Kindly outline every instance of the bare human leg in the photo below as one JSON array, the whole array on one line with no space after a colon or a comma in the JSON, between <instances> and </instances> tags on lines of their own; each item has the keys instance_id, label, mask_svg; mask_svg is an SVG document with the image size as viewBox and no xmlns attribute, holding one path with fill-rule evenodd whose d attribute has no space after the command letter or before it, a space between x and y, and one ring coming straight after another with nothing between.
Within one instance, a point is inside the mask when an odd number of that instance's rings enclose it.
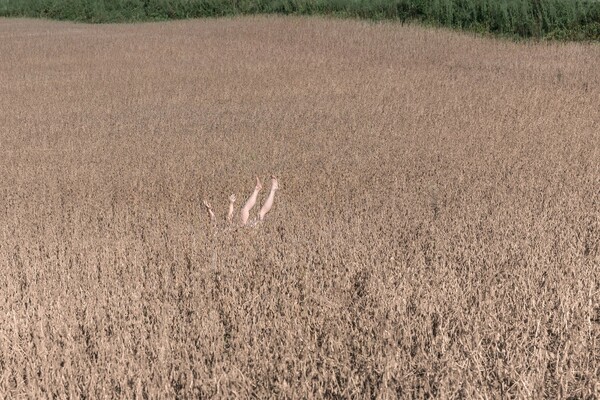
<instances>
[{"instance_id":1,"label":"bare human leg","mask_svg":"<svg viewBox=\"0 0 600 400\"><path fill-rule=\"evenodd\" d=\"M216 223L216 219L214 213L210 204L207 200L203 200L203 204L205 208L210 220L213 224Z\"/></svg>"},{"instance_id":2,"label":"bare human leg","mask_svg":"<svg viewBox=\"0 0 600 400\"><path fill-rule=\"evenodd\" d=\"M256 177L256 185L254 190L251 196L250 196L241 210L240 214L241 220L241 225L244 226L247 224L249 216L250 211L256 203L258 194L261 189L262 189L262 185L258 177Z\"/></svg>"},{"instance_id":3,"label":"bare human leg","mask_svg":"<svg viewBox=\"0 0 600 400\"><path fill-rule=\"evenodd\" d=\"M232 223L233 216L234 212L234 204L236 200L236 196L235 194L231 194L229 198L229 206L227 218L228 223Z\"/></svg>"},{"instance_id":4,"label":"bare human leg","mask_svg":"<svg viewBox=\"0 0 600 400\"><path fill-rule=\"evenodd\" d=\"M271 178L271 189L268 197L262 207L259 213L259 220L263 220L265 216L271 209L273 205L275 196L275 192L279 189L278 182L278 181L276 177L272 175Z\"/></svg>"}]
</instances>

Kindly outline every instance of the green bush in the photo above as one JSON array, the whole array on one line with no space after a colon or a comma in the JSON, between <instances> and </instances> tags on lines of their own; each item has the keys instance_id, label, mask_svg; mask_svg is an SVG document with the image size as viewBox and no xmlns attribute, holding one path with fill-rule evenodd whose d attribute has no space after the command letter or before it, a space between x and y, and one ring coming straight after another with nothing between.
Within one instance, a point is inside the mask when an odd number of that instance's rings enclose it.
<instances>
[{"instance_id":1,"label":"green bush","mask_svg":"<svg viewBox=\"0 0 600 400\"><path fill-rule=\"evenodd\" d=\"M26 16L91 22L95 23L176 19L264 13L297 14L311 15L316 14L372 19L391 19L403 21L419 21L431 24L479 32L521 37L530 37L565 40L599 40L600 1L594 0L377 0L0 0L0 16Z\"/></svg>"}]
</instances>

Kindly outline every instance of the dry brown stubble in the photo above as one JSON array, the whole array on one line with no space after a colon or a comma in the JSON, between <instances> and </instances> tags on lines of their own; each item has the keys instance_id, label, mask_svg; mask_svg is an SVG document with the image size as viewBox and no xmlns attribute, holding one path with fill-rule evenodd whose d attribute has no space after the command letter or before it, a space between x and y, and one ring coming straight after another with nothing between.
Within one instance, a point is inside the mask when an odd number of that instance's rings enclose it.
<instances>
[{"instance_id":1,"label":"dry brown stubble","mask_svg":"<svg viewBox=\"0 0 600 400\"><path fill-rule=\"evenodd\" d=\"M6 397L164 398L169 397L348 398L441 397L592 398L600 393L600 133L600 46L581 44L517 44L416 27L314 18L251 17L149 24L96 26L42 21L0 19L0 268L0 392ZM229 193L237 193L240 203L252 188L254 173L264 178L277 173L283 185L267 223L252 232L211 232L200 203L207 196L222 218Z\"/></svg>"}]
</instances>

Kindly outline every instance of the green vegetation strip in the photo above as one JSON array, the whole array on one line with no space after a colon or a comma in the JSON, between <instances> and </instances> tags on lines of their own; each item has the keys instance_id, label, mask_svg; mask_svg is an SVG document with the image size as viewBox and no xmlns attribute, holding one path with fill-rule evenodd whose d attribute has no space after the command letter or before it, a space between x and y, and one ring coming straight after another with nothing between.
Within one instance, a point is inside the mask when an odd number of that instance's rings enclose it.
<instances>
[{"instance_id":1,"label":"green vegetation strip","mask_svg":"<svg viewBox=\"0 0 600 400\"><path fill-rule=\"evenodd\" d=\"M535 38L569 40L600 40L600 0L302 0L0 0L0 16L37 17L98 23L162 20L256 14L330 15L378 20L387 19L405 21L415 21L430 24L518 38Z\"/></svg>"}]
</instances>

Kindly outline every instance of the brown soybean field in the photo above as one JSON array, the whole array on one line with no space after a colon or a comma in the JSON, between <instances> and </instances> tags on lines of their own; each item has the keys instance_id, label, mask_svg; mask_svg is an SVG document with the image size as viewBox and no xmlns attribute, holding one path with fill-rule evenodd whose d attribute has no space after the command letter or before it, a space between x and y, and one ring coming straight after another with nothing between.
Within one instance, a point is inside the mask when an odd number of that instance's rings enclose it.
<instances>
[{"instance_id":1,"label":"brown soybean field","mask_svg":"<svg viewBox=\"0 0 600 400\"><path fill-rule=\"evenodd\" d=\"M315 18L261 16L140 24L92 25L22 19L0 20L0 398L374 398L548 398L597 399L600 392L600 45L580 43L514 42L409 25ZM227 196L237 194L237 209L251 193L256 174L266 183L258 204L264 202L271 173L281 182L272 210L258 227L233 229L211 225L201 203L210 200L220 222L227 213Z\"/></svg>"}]
</instances>

